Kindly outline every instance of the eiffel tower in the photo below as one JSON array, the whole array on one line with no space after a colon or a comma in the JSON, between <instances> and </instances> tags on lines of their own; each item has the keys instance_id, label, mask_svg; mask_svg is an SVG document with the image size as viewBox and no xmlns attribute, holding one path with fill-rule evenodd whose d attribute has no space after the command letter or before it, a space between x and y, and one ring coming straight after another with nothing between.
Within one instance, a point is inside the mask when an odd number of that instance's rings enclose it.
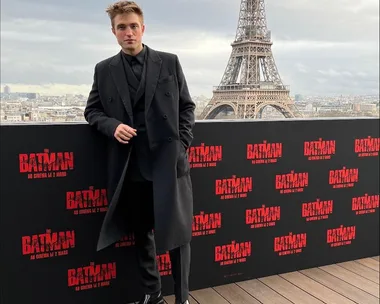
<instances>
[{"instance_id":1,"label":"eiffel tower","mask_svg":"<svg viewBox=\"0 0 380 304\"><path fill-rule=\"evenodd\" d=\"M286 118L302 117L296 108L289 94L289 88L283 84L277 69L271 49L272 44L271 39L271 33L267 28L264 0L241 0L239 19L235 39L235 41L231 44L232 50L226 69L219 85L213 91L213 97L200 115L199 119L213 119L220 113L233 110L236 119L258 119L262 118L262 112L266 106L272 106Z\"/></svg>"}]
</instances>

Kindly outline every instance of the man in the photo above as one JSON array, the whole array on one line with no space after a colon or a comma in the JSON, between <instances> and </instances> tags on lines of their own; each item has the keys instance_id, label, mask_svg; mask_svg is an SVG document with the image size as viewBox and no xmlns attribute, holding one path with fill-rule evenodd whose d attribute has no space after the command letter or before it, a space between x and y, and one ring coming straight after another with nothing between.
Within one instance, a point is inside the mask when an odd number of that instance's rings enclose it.
<instances>
[{"instance_id":1,"label":"man","mask_svg":"<svg viewBox=\"0 0 380 304\"><path fill-rule=\"evenodd\" d=\"M157 254L169 251L171 260L176 303L188 303L190 262L190 243L192 232L193 202L191 181L189 173L190 169L186 151L192 143L195 105L191 99L183 72L177 56L173 54L156 51L143 44L142 39L145 29L143 13L136 3L128 1L120 1L110 6L107 10L112 26L112 31L121 47L120 53L97 64L95 68L93 85L87 103L84 115L89 124L97 130L108 137L107 155L109 208L102 225L98 242L98 251L119 240L130 230L134 233L139 271L145 294L138 303L143 304L159 304L164 303L161 291L161 283L156 260Z\"/></svg>"}]
</instances>

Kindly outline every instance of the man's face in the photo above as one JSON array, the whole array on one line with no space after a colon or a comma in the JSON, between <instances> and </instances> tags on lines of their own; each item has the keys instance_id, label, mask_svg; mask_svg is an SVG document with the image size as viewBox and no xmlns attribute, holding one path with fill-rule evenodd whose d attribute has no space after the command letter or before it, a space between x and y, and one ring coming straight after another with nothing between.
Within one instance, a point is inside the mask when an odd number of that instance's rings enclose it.
<instances>
[{"instance_id":1,"label":"man's face","mask_svg":"<svg viewBox=\"0 0 380 304\"><path fill-rule=\"evenodd\" d=\"M114 21L114 25L112 31L116 37L118 42L122 48L129 53L133 54L135 50L140 50L142 43L142 37L145 30L145 25L141 24L140 17L135 13L128 13L124 14L115 16Z\"/></svg>"}]
</instances>

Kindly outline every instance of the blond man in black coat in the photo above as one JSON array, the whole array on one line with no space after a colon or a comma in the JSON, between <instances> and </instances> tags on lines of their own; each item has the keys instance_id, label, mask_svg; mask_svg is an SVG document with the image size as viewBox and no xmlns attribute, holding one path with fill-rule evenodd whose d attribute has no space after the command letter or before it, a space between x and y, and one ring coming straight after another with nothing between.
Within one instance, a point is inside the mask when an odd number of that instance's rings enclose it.
<instances>
[{"instance_id":1,"label":"blond man in black coat","mask_svg":"<svg viewBox=\"0 0 380 304\"><path fill-rule=\"evenodd\" d=\"M89 124L108 138L107 154L109 208L102 225L98 242L98 251L118 241L129 231L134 231L141 282L145 292L138 304L159 304L164 303L161 291L161 283L155 255L169 251L171 259L173 277L175 282L176 303L188 303L190 262L190 243L192 234L193 198L187 150L191 144L193 137L194 115L195 105L190 96L184 74L177 56L169 53L157 51L141 43L145 28L142 9L136 3L129 1L120 1L110 6L107 10L111 20L112 31L121 47L120 53L97 64L95 68L94 80L85 110L84 115Z\"/></svg>"}]
</instances>

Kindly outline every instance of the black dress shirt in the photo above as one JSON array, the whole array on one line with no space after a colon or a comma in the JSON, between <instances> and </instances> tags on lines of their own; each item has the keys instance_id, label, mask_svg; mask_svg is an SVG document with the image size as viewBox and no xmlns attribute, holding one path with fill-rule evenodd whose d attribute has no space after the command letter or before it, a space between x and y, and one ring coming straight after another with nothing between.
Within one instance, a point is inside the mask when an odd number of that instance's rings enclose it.
<instances>
[{"instance_id":1,"label":"black dress shirt","mask_svg":"<svg viewBox=\"0 0 380 304\"><path fill-rule=\"evenodd\" d=\"M146 51L144 45L143 48L141 52L140 52L135 56L130 55L123 52L124 55L132 70L136 77L140 82L142 74L143 73L143 69L145 61L145 57Z\"/></svg>"}]
</instances>

